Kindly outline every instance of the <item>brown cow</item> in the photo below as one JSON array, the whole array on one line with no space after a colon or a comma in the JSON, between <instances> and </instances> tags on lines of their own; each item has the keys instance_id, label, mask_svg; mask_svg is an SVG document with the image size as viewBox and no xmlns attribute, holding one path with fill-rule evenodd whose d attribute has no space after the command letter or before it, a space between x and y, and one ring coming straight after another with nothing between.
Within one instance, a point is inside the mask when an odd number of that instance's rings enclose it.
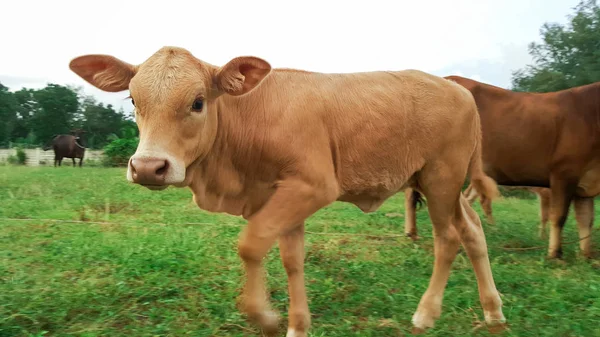
<instances>
[{"instance_id":1,"label":"brown cow","mask_svg":"<svg viewBox=\"0 0 600 337\"><path fill-rule=\"evenodd\" d=\"M421 202L421 197L419 193L409 188L405 190L405 232L407 236L416 241L418 237L416 226L416 213L417 207ZM539 234L540 238L546 238L546 228L549 217L550 197L551 193L549 188L539 187L515 186L511 186L506 189L522 189L536 194L540 202L540 217ZM492 225L495 221L492 212L491 204L492 198L484 196L481 201L487 220ZM467 201L472 204L480 195L471 183L464 192Z\"/></svg>"},{"instance_id":2,"label":"brown cow","mask_svg":"<svg viewBox=\"0 0 600 337\"><path fill-rule=\"evenodd\" d=\"M278 316L271 310L264 281L263 259L277 240L288 277L290 304L287 336L306 336L311 322L304 282L304 223L313 213L337 200L352 203L365 212L374 212L391 196L409 186L415 187L429 198L428 206L436 234L434 269L429 287L421 299L412 321L416 330L430 328L440 314L443 294L454 258L462 240L474 267L480 289L480 298L487 323L501 325L505 320L491 270L484 235L479 217L459 192L470 166L471 175L481 172L480 125L475 103L469 92L455 83L420 71L378 72L346 74L329 74L283 69L271 69L270 63L255 57L237 57L221 67L201 61L184 49L165 46L140 65L134 66L107 55L85 55L71 61L70 68L88 82L105 91L116 92L129 89L140 133L139 145L128 166L127 180L159 191L170 185L190 188L200 209L243 216L249 222L241 234L238 249L247 277L242 294L242 310L269 334L277 333Z\"/></svg>"},{"instance_id":3,"label":"brown cow","mask_svg":"<svg viewBox=\"0 0 600 337\"><path fill-rule=\"evenodd\" d=\"M445 77L456 82L471 91L476 101L481 119L483 143L482 148L484 171L500 185L533 187L540 197L542 222L540 232L545 228L544 219L550 207L549 217L551 224L548 253L549 258L560 258L562 254L561 240L563 227L568 214L569 204L573 202L579 231L580 249L584 256L591 257L591 233L594 211L594 197L600 194L600 82L551 93L530 93L516 92L456 76ZM406 194L407 216L405 227L407 234L416 234L416 227L414 221L415 200L419 194L409 190ZM486 215L491 218L491 201L483 195L481 202ZM550 193L542 188L550 188Z\"/></svg>"},{"instance_id":4,"label":"brown cow","mask_svg":"<svg viewBox=\"0 0 600 337\"><path fill-rule=\"evenodd\" d=\"M546 229L549 218L549 214L551 191L549 188L541 187L513 186L506 186L506 189L511 190L524 190L536 194L540 203L540 208L539 212L540 216L539 233L540 238L546 238ZM471 203L479 196L475 190L470 187L473 185L470 185L465 191L466 199ZM493 219L491 212L491 200L487 198L483 199L485 202L486 217Z\"/></svg>"},{"instance_id":5,"label":"brown cow","mask_svg":"<svg viewBox=\"0 0 600 337\"><path fill-rule=\"evenodd\" d=\"M79 158L79 167L81 167L85 152L85 147L81 143L81 134L85 131L77 130L79 131L74 131L75 135L63 135L65 134L58 135L52 139L51 143L43 146L42 149L46 151L52 148L54 151L55 156L54 161L54 166L61 166L62 160L64 158L72 158L74 168L76 164L74 159Z\"/></svg>"}]
</instances>

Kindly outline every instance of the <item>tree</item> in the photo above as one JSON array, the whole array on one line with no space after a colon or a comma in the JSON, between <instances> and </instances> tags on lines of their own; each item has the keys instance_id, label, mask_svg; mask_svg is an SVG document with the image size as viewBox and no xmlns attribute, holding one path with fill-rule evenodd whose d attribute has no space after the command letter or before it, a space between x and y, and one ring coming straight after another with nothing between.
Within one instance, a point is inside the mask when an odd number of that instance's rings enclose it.
<instances>
[{"instance_id":1,"label":"tree","mask_svg":"<svg viewBox=\"0 0 600 337\"><path fill-rule=\"evenodd\" d=\"M112 105L109 104L105 107L103 103L98 103L92 96L88 96L83 99L82 106L82 117L81 126L86 132L87 146L91 148L101 148L108 144L113 139L121 134L121 128L124 120L124 116L113 109Z\"/></svg>"},{"instance_id":2,"label":"tree","mask_svg":"<svg viewBox=\"0 0 600 337\"><path fill-rule=\"evenodd\" d=\"M14 94L9 91L7 87L6 87L0 83L0 146L7 144L10 141L12 134L17 122L17 102L14 96Z\"/></svg>"},{"instance_id":3,"label":"tree","mask_svg":"<svg viewBox=\"0 0 600 337\"><path fill-rule=\"evenodd\" d=\"M33 97L37 103L38 107L31 118L30 129L36 135L38 142L47 142L53 135L60 134L68 134L73 126L73 120L78 110L79 105L77 92L68 87L55 84L49 84L44 88L33 92Z\"/></svg>"},{"instance_id":4,"label":"tree","mask_svg":"<svg viewBox=\"0 0 600 337\"><path fill-rule=\"evenodd\" d=\"M11 142L26 145L40 145L49 142L56 134L68 134L74 129L82 129L86 131L82 140L85 146L95 149L100 149L116 139L133 139L137 137L138 131L132 115L124 112L122 108L117 112L111 104L105 105L96 101L95 97L83 95L81 88L59 85L50 83L44 88L38 90L23 88L13 93L0 83L0 147L6 146Z\"/></svg>"},{"instance_id":5,"label":"tree","mask_svg":"<svg viewBox=\"0 0 600 337\"><path fill-rule=\"evenodd\" d=\"M568 16L571 21L566 25L551 23L544 24L540 31L542 38L542 43L531 43L528 49L530 54L533 58L534 64L513 72L512 86L515 91L545 92L556 91L600 81L600 9L595 0L582 0L574 9L576 14Z\"/></svg>"},{"instance_id":6,"label":"tree","mask_svg":"<svg viewBox=\"0 0 600 337\"><path fill-rule=\"evenodd\" d=\"M13 132L16 126L17 122L17 101L13 93L9 92L7 87L6 87L0 83L0 146L6 145L11 140Z\"/></svg>"},{"instance_id":7,"label":"tree","mask_svg":"<svg viewBox=\"0 0 600 337\"><path fill-rule=\"evenodd\" d=\"M32 118L38 109L38 105L33 95L34 91L35 90L23 88L20 90L15 92L14 95L17 106L17 117L16 124L13 130L11 141L21 142L25 139L31 139L35 141L35 136L30 127Z\"/></svg>"}]
</instances>

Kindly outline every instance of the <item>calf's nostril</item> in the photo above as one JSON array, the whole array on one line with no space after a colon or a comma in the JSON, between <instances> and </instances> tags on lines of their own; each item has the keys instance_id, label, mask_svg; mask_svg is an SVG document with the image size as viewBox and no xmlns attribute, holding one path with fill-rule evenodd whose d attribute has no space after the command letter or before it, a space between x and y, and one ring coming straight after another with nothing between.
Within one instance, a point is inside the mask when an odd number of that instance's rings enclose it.
<instances>
[{"instance_id":1,"label":"calf's nostril","mask_svg":"<svg viewBox=\"0 0 600 337\"><path fill-rule=\"evenodd\" d=\"M130 169L132 174L134 178L137 176L137 171L135 167L135 161L134 159L130 159L129 164Z\"/></svg>"},{"instance_id":2,"label":"calf's nostril","mask_svg":"<svg viewBox=\"0 0 600 337\"><path fill-rule=\"evenodd\" d=\"M168 167L168 163L167 161L163 161L163 165L158 168L157 169L155 172L157 176L162 176L166 174Z\"/></svg>"}]
</instances>

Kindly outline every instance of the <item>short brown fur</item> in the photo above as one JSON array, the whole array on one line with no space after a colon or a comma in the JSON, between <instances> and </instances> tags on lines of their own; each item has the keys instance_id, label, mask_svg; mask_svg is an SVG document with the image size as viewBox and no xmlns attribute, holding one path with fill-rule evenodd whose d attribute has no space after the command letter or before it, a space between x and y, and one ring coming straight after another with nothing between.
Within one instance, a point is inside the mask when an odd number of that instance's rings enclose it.
<instances>
[{"instance_id":1,"label":"short brown fur","mask_svg":"<svg viewBox=\"0 0 600 337\"><path fill-rule=\"evenodd\" d=\"M136 103L136 121L140 129L140 144L130 163L127 179L155 190L169 185L190 187L197 205L205 210L243 216L249 222L241 234L238 248L247 276L242 296L242 310L268 334L277 333L277 316L271 311L264 282L262 260L274 244L279 241L282 261L288 275L290 299L288 337L307 336L310 318L304 283L304 221L318 210L337 200L353 203L365 212L374 212L388 198L409 186L418 189L428 198L428 208L436 232L434 269L430 284L412 318L416 330L430 328L440 314L443 294L455 255L462 241L474 266L486 320L490 324L504 323L500 298L494 284L481 222L459 191L469 170L480 165L480 123L472 95L456 83L415 70L345 74L334 74L272 69L266 61L252 57L235 58L224 66L217 67L193 58L184 49L165 47L137 68L103 55L82 56L72 61L71 69L97 87L110 91L121 88L95 82L94 78L111 78L136 73L128 79L131 94ZM201 112L191 109L200 99L204 104ZM172 66L175 81L171 82L165 77ZM112 72L109 77L102 73L105 68ZM164 53L174 53L176 57L164 57ZM98 71L102 76L88 76Z\"/></svg>"},{"instance_id":2,"label":"short brown fur","mask_svg":"<svg viewBox=\"0 0 600 337\"><path fill-rule=\"evenodd\" d=\"M545 223L549 217L551 223L548 256L552 258L562 257L561 234L568 212L569 205L573 201L577 218L580 238L587 238L580 241L580 248L583 254L589 257L592 253L590 236L593 217L593 198L600 193L600 82L551 93L529 93L515 92L457 76L448 76L447 79L454 81L471 91L476 101L481 119L483 139L483 157L484 171L500 185L528 187L540 197L541 209L540 236L545 234ZM482 195L481 202L488 218L492 218L491 200ZM410 234L417 235L414 221L407 221L405 230ZM467 199L474 200L476 193ZM415 210L407 210L408 215Z\"/></svg>"}]
</instances>

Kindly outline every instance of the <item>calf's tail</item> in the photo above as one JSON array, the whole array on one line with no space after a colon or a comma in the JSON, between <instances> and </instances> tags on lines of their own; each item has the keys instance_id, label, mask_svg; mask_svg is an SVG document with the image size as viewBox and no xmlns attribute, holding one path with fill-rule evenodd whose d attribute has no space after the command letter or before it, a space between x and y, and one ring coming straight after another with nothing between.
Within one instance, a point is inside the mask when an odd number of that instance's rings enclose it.
<instances>
[{"instance_id":1,"label":"calf's tail","mask_svg":"<svg viewBox=\"0 0 600 337\"><path fill-rule=\"evenodd\" d=\"M481 142L481 132L478 132L478 137L475 149L471 157L469 167L468 174L470 177L470 187L473 187L481 197L484 197L491 201L499 197L500 193L496 182L483 171Z\"/></svg>"}]
</instances>

